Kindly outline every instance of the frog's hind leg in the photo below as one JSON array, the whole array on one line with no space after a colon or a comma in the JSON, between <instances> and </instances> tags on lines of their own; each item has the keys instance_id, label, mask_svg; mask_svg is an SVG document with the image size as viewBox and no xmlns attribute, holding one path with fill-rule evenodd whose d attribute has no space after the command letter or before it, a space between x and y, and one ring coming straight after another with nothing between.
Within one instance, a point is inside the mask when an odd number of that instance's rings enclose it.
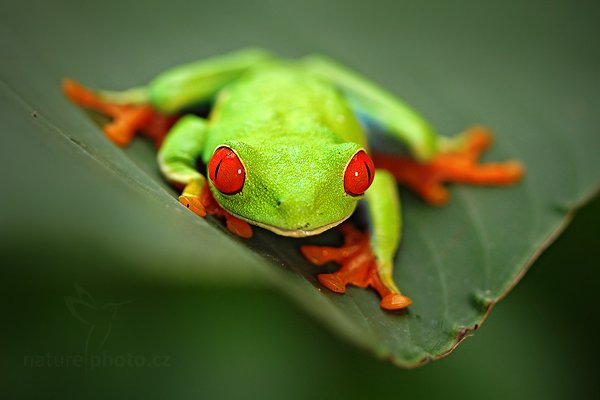
<instances>
[{"instance_id":1,"label":"frog's hind leg","mask_svg":"<svg viewBox=\"0 0 600 400\"><path fill-rule=\"evenodd\" d=\"M222 88L256 65L273 57L264 50L249 48L227 54L174 67L160 74L144 87L138 87L119 92L101 91L92 91L71 80L64 80L63 87L65 94L75 103L83 107L93 109L114 119L104 127L105 133L112 141L121 146L126 146L133 138L137 130L151 137L159 146L168 130L177 119L177 115L190 108L211 101Z\"/></svg>"},{"instance_id":2,"label":"frog's hind leg","mask_svg":"<svg viewBox=\"0 0 600 400\"><path fill-rule=\"evenodd\" d=\"M112 118L112 121L106 124L103 129L107 137L116 144L123 147L128 145L134 137L137 131L153 139L158 148L166 134L178 117L159 114L148 104L121 103L107 100L99 93L91 90L72 80L68 79L63 82L63 90L72 102L82 107L93 110Z\"/></svg>"},{"instance_id":3,"label":"frog's hind leg","mask_svg":"<svg viewBox=\"0 0 600 400\"><path fill-rule=\"evenodd\" d=\"M438 135L431 125L405 102L351 70L323 56L312 56L304 59L304 65L312 72L336 85L345 96L354 111L379 125L387 135L405 144L416 162L402 157L381 155L375 159L376 166L392 171L396 179L411 187L431 204L442 204L448 200L448 192L442 187L441 182L456 182L476 184L503 185L513 183L520 179L523 173L523 167L515 161L491 164L478 164L480 153L491 143L491 134L483 128L474 128L457 138L447 139Z\"/></svg>"},{"instance_id":4,"label":"frog's hind leg","mask_svg":"<svg viewBox=\"0 0 600 400\"><path fill-rule=\"evenodd\" d=\"M399 182L405 184L419 195L428 203L434 205L440 205L446 203L449 199L449 192L442 184L446 182L462 183L480 185L508 185L519 181L523 175L524 169L521 163L517 161L510 161L481 164L479 160L482 153L491 145L492 137L490 131L482 127L474 127L457 137L440 143L440 152L427 162L421 163L407 157L380 153L374 155L374 162L377 167L388 170Z\"/></svg>"}]
</instances>

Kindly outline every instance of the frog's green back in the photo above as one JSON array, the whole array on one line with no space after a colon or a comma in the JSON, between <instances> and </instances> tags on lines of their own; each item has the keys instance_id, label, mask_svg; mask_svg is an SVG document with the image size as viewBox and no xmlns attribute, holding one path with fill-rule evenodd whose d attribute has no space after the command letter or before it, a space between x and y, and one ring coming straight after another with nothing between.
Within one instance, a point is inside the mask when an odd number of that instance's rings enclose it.
<instances>
[{"instance_id":1,"label":"frog's green back","mask_svg":"<svg viewBox=\"0 0 600 400\"><path fill-rule=\"evenodd\" d=\"M307 145L316 146L329 143L334 144L353 142L364 148L367 144L360 124L340 92L327 82L302 69L301 65L290 62L277 61L261 64L250 70L237 80L223 89L218 97L210 117L208 141L202 160L207 161L216 147L228 140L239 140L256 148L274 144L280 141L300 147Z\"/></svg>"}]
</instances>

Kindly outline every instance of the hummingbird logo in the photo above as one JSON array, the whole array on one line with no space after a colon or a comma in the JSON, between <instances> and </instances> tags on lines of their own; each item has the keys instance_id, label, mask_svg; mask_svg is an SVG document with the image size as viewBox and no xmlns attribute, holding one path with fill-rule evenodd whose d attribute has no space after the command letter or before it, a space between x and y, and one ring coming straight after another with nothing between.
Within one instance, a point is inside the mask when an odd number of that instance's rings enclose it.
<instances>
[{"instance_id":1,"label":"hummingbird logo","mask_svg":"<svg viewBox=\"0 0 600 400\"><path fill-rule=\"evenodd\" d=\"M99 305L88 291L77 284L74 284L75 291L77 296L65 296L64 299L67 308L74 317L82 323L89 327L85 343L85 355L86 359L90 352L97 352L101 350L106 342L111 332L113 322L117 314L119 307L134 301L132 300L116 303L112 302Z\"/></svg>"}]
</instances>

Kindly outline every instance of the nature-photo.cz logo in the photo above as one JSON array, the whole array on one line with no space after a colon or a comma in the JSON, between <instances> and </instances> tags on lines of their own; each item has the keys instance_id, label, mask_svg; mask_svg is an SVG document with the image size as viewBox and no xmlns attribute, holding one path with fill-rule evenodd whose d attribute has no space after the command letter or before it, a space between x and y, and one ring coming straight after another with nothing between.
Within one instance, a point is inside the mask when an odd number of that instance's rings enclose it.
<instances>
[{"instance_id":1,"label":"nature-photo.cz logo","mask_svg":"<svg viewBox=\"0 0 600 400\"><path fill-rule=\"evenodd\" d=\"M111 333L114 321L119 309L135 301L111 302L99 305L89 292L79 285L74 284L76 296L64 296L65 306L72 316L87 327L87 331L83 346L83 352L75 354L53 354L49 353L24 355L24 366L32 368L82 368L93 370L100 368L161 368L170 367L170 357L166 355L152 355L125 353L117 354L111 354L103 349Z\"/></svg>"}]
</instances>

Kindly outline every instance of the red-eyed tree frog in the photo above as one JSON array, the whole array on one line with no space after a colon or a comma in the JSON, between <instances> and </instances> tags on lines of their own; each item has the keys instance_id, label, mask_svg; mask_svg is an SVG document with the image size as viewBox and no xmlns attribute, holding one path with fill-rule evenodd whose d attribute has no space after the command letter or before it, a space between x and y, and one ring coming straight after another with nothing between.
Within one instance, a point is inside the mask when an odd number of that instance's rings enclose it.
<instances>
[{"instance_id":1,"label":"red-eyed tree frog","mask_svg":"<svg viewBox=\"0 0 600 400\"><path fill-rule=\"evenodd\" d=\"M368 232L364 233L348 224L340 225L346 241L342 248L303 246L300 251L312 262L318 265L333 261L343 264L339 272L318 275L318 280L329 289L342 294L348 284L374 288L381 297L380 306L385 309L401 309L411 304L410 298L401 294L392 277L393 258L401 240L402 223L397 181L405 183L432 205L447 202L448 193L440 183L448 181L478 184L508 184L520 180L524 168L516 161L481 165L478 161L479 155L491 143L491 135L483 128L473 128L453 138L439 136L427 121L402 101L350 70L322 56L311 56L295 61L280 59L263 50L246 49L222 56L176 67L159 75L146 86L119 92L91 91L69 79L64 82L65 93L76 103L111 116L114 120L103 129L115 143L125 145L140 131L154 138L159 146L157 162L166 180L182 190L179 202L200 216L211 214L224 217L230 230L243 238L252 236L251 224L289 237L303 237L317 234L341 224L352 215L359 202L364 203L370 220ZM386 154L373 156L368 145L367 130L361 123L361 118L376 124L392 138L403 143L414 159ZM203 103L212 105L207 119L185 112ZM206 171L198 170L197 159L206 166Z\"/></svg>"}]
</instances>

